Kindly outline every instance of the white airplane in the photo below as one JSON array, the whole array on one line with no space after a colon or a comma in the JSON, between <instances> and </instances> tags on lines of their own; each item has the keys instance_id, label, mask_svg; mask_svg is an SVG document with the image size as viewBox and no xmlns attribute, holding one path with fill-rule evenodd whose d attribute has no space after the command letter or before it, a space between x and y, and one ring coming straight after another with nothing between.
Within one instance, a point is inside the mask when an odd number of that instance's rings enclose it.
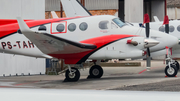
<instances>
[{"instance_id":1,"label":"white airplane","mask_svg":"<svg viewBox=\"0 0 180 101\"><path fill-rule=\"evenodd\" d=\"M58 101L62 100L71 101L69 100L78 101L110 101L108 100L117 101L171 101L172 99L176 99L176 100L180 99L180 92L166 92L148 91L119 91L111 90L106 91L102 90L74 90L56 89L38 89L12 88L0 88L1 93L0 91L1 99L3 101Z\"/></svg>"},{"instance_id":2,"label":"white airplane","mask_svg":"<svg viewBox=\"0 0 180 101\"><path fill-rule=\"evenodd\" d=\"M178 43L178 39L176 37L157 31L151 30L146 33L144 28L140 32L138 27L129 26L124 23L118 18L114 16L104 15L99 16L90 16L65 18L61 18L41 20L32 20L24 21L20 18L18 18L18 23L14 20L0 20L3 22L0 27L0 35L1 41L0 51L5 53L18 54L40 58L50 58L63 59L68 68L66 72L66 81L78 81L80 77L79 70L76 68L81 68L83 63L88 60L98 60L93 62L94 64L89 71L90 75L89 77L96 78L100 78L103 74L103 70L99 63L101 59L112 59L116 58L119 59L134 58L138 58L150 53L149 48L152 52L164 49L166 46L171 48Z\"/></svg>"},{"instance_id":3,"label":"white airplane","mask_svg":"<svg viewBox=\"0 0 180 101\"><path fill-rule=\"evenodd\" d=\"M61 0L65 13L67 17L84 16L91 16L91 15L86 8L85 8L80 4L78 0ZM167 65L165 69L165 74L170 77L172 77L176 76L177 73L179 69L179 64L178 62L171 59L169 55L166 55L169 57L166 57L167 63ZM166 54L170 54L170 52L167 53L167 50L170 51L166 48L164 48L164 49L156 51L151 51L152 57L157 56L163 55L165 56ZM150 23L150 28L153 29L158 30L156 29L160 27L162 31L162 29L161 27L165 28L161 25L164 23L158 21L158 20L159 19L155 18L158 22L158 24L156 23ZM173 52L171 52L173 56L177 57L178 55L174 53L177 52L180 50L180 48L178 44L177 45L172 48L171 48ZM140 26L143 24L141 23L136 23L130 24L132 23L125 23L131 26L141 27L139 30L141 31L143 29L145 29ZM147 59L147 67L150 67L150 63L148 62L151 60L150 53L148 57L146 57ZM157 37L154 37L154 39L157 39ZM180 35L178 35L179 37L177 38L180 38ZM177 51L177 46L179 47ZM180 27L179 25L179 29L180 31ZM172 29L171 25L170 28ZM165 58L164 56L163 61ZM148 29L147 27L146 29ZM152 36L151 38L153 38ZM171 42L170 40L169 42Z\"/></svg>"}]
</instances>

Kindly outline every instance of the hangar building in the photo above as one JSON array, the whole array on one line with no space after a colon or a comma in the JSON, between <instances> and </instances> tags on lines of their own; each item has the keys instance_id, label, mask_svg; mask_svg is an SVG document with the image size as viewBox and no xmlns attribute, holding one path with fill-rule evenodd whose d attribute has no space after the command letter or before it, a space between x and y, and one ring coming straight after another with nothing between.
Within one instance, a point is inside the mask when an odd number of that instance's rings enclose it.
<instances>
[{"instance_id":1,"label":"hangar building","mask_svg":"<svg viewBox=\"0 0 180 101\"><path fill-rule=\"evenodd\" d=\"M24 75L41 74L45 74L45 59L36 59L35 57L31 57L16 55L12 54L0 53L0 65L1 63L0 70L0 76L4 76L19 75ZM0 19L16 19L16 17L21 17L24 19L44 19L45 17L45 0L0 0Z\"/></svg>"},{"instance_id":2,"label":"hangar building","mask_svg":"<svg viewBox=\"0 0 180 101\"><path fill-rule=\"evenodd\" d=\"M143 16L146 12L147 13L150 15L151 21L153 21L153 16L157 15L159 19L162 20L163 20L164 16L166 13L166 0L79 0L90 12L93 15L104 15L102 14L109 15L115 15L126 21L133 22L142 22L143 20ZM45 2L46 8L45 6L46 14L46 18L51 18L50 11L56 11L57 15L61 17L65 17L65 16L64 12L61 16L60 10L61 6L60 4L60 0L46 0Z\"/></svg>"}]
</instances>

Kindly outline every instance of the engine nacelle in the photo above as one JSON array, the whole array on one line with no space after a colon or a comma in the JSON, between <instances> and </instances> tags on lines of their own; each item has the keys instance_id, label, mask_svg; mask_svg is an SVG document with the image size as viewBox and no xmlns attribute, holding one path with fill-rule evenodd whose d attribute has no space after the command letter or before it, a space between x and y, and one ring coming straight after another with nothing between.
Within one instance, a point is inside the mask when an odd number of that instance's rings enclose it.
<instances>
[{"instance_id":1,"label":"engine nacelle","mask_svg":"<svg viewBox=\"0 0 180 101\"><path fill-rule=\"evenodd\" d=\"M145 44L144 42L145 38L143 37L135 37L131 38L128 38L119 40L104 47L100 49L94 53L88 58L93 59L120 59L133 58L137 58L141 57L145 55L144 48L145 50L144 46ZM129 40L131 40L131 42L129 41L129 43L127 41ZM134 44L128 44L131 43L132 43Z\"/></svg>"}]
</instances>

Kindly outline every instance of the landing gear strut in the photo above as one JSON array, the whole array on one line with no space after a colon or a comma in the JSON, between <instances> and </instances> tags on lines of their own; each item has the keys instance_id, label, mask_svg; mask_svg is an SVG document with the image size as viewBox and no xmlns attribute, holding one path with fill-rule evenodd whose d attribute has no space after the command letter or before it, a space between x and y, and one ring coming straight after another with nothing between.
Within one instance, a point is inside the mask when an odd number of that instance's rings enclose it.
<instances>
[{"instance_id":1,"label":"landing gear strut","mask_svg":"<svg viewBox=\"0 0 180 101\"><path fill-rule=\"evenodd\" d=\"M166 76L171 77L175 77L177 75L179 68L179 63L178 62L173 60L169 57L168 56L166 60L167 64L167 67L166 65L165 72Z\"/></svg>"},{"instance_id":2,"label":"landing gear strut","mask_svg":"<svg viewBox=\"0 0 180 101\"><path fill-rule=\"evenodd\" d=\"M73 67L68 66L68 68L70 69L66 70L65 78L66 77L64 81L73 82L78 81L80 77L80 73L78 69Z\"/></svg>"},{"instance_id":3,"label":"landing gear strut","mask_svg":"<svg viewBox=\"0 0 180 101\"><path fill-rule=\"evenodd\" d=\"M101 78L103 74L103 70L101 66L97 65L93 65L90 69L89 74L91 74L87 77L90 78Z\"/></svg>"}]
</instances>

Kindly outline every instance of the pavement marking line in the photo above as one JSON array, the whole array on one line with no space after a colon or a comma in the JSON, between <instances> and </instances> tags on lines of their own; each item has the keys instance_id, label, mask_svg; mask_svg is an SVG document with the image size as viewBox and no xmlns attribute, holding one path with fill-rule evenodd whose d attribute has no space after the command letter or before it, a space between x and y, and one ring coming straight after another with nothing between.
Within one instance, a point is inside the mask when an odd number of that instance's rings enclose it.
<instances>
[{"instance_id":1,"label":"pavement marking line","mask_svg":"<svg viewBox=\"0 0 180 101\"><path fill-rule=\"evenodd\" d=\"M33 82L24 83L18 84L13 85L16 86L21 86L22 85L35 83L40 81L35 81Z\"/></svg>"},{"instance_id":2,"label":"pavement marking line","mask_svg":"<svg viewBox=\"0 0 180 101\"><path fill-rule=\"evenodd\" d=\"M137 74L142 74L144 72L148 70L146 69L143 70ZM159 66L157 67L151 67L151 69L159 68L163 66Z\"/></svg>"}]
</instances>

